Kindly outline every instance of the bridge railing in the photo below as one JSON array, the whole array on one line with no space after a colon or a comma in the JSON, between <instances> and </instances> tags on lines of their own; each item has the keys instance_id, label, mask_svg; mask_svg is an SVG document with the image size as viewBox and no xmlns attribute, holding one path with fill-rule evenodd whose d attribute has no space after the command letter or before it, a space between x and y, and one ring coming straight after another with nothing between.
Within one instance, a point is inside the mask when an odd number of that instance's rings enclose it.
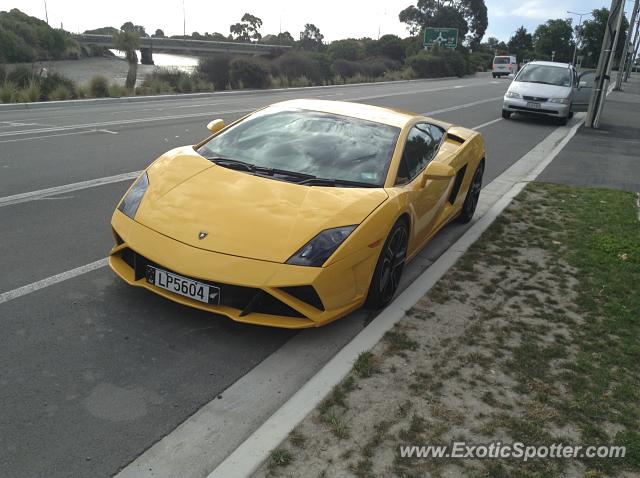
<instances>
[{"instance_id":1,"label":"bridge railing","mask_svg":"<svg viewBox=\"0 0 640 478\"><path fill-rule=\"evenodd\" d=\"M265 54L279 49L283 50L290 49L290 46L286 46L254 43L243 43L216 41L187 39L146 37L140 37L140 48L174 49L198 51L227 51L241 53ZM80 43L91 44L114 47L112 35L86 34L76 34L72 37Z\"/></svg>"}]
</instances>

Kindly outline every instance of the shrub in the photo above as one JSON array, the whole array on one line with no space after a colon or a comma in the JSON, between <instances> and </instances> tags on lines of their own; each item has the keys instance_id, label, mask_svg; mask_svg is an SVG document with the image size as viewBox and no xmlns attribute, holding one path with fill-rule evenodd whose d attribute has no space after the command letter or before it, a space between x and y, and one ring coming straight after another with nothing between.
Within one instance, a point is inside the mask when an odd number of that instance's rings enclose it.
<instances>
[{"instance_id":1,"label":"shrub","mask_svg":"<svg viewBox=\"0 0 640 478\"><path fill-rule=\"evenodd\" d=\"M229 75L231 84L235 88L264 88L268 86L270 82L269 72L260 60L248 57L246 58L239 57L233 59L230 64L230 68Z\"/></svg>"},{"instance_id":2,"label":"shrub","mask_svg":"<svg viewBox=\"0 0 640 478\"><path fill-rule=\"evenodd\" d=\"M40 87L36 81L31 81L29 85L25 88L18 90L15 96L16 101L20 103L37 102L40 98Z\"/></svg>"},{"instance_id":3,"label":"shrub","mask_svg":"<svg viewBox=\"0 0 640 478\"><path fill-rule=\"evenodd\" d=\"M19 88L27 88L32 80L34 79L34 74L32 70L24 65L18 66L7 74L7 79L13 83Z\"/></svg>"},{"instance_id":4,"label":"shrub","mask_svg":"<svg viewBox=\"0 0 640 478\"><path fill-rule=\"evenodd\" d=\"M39 84L37 80L32 79L27 87L23 91L28 102L36 102L40 100L41 89Z\"/></svg>"},{"instance_id":5,"label":"shrub","mask_svg":"<svg viewBox=\"0 0 640 478\"><path fill-rule=\"evenodd\" d=\"M319 65L314 61L309 53L300 51L289 51L275 60L272 65L272 71L274 75L283 77L288 81L304 76L311 79L315 83L322 81L322 76Z\"/></svg>"},{"instance_id":6,"label":"shrub","mask_svg":"<svg viewBox=\"0 0 640 478\"><path fill-rule=\"evenodd\" d=\"M108 96L112 98L119 98L123 96L128 96L129 91L125 86L117 84L114 83L109 86L108 92Z\"/></svg>"},{"instance_id":7,"label":"shrub","mask_svg":"<svg viewBox=\"0 0 640 478\"><path fill-rule=\"evenodd\" d=\"M190 75L184 74L179 77L176 88L178 92L183 93L192 93L195 89L194 81Z\"/></svg>"},{"instance_id":8,"label":"shrub","mask_svg":"<svg viewBox=\"0 0 640 478\"><path fill-rule=\"evenodd\" d=\"M387 70L397 69L400 67L400 63L387 59L378 59L374 58L369 60L359 61L337 60L332 64L332 68L337 75L345 78L349 78L357 76L372 78L381 77Z\"/></svg>"},{"instance_id":9,"label":"shrub","mask_svg":"<svg viewBox=\"0 0 640 478\"><path fill-rule=\"evenodd\" d=\"M55 101L60 101L70 99L72 98L72 92L64 84L60 84L52 91L47 95L47 99Z\"/></svg>"},{"instance_id":10,"label":"shrub","mask_svg":"<svg viewBox=\"0 0 640 478\"><path fill-rule=\"evenodd\" d=\"M215 55L210 57L200 58L198 66L198 70L209 82L213 83L216 90L224 90L230 82L230 69L231 57L227 55Z\"/></svg>"},{"instance_id":11,"label":"shrub","mask_svg":"<svg viewBox=\"0 0 640 478\"><path fill-rule=\"evenodd\" d=\"M3 65L0 64L0 83L4 83L4 82L6 79L6 71Z\"/></svg>"},{"instance_id":12,"label":"shrub","mask_svg":"<svg viewBox=\"0 0 640 478\"><path fill-rule=\"evenodd\" d=\"M59 90L57 94L61 94L62 90L61 87L69 93L69 98L72 98L76 96L75 89L76 91L76 85L74 81L56 72L50 72L46 77L40 79L41 93L42 100L50 99L55 90ZM61 99L67 99L66 97Z\"/></svg>"},{"instance_id":13,"label":"shrub","mask_svg":"<svg viewBox=\"0 0 640 478\"><path fill-rule=\"evenodd\" d=\"M359 41L354 39L335 40L328 46L328 52L330 57L335 60L342 59L342 60L355 61L361 59L365 56L364 50Z\"/></svg>"},{"instance_id":14,"label":"shrub","mask_svg":"<svg viewBox=\"0 0 640 478\"><path fill-rule=\"evenodd\" d=\"M91 96L98 98L108 97L109 92L109 87L108 80L104 76L98 75L93 77L92 77L89 83L89 89Z\"/></svg>"},{"instance_id":15,"label":"shrub","mask_svg":"<svg viewBox=\"0 0 640 478\"><path fill-rule=\"evenodd\" d=\"M75 89L76 97L80 99L86 98L89 96L89 92L87 86L85 85L76 85Z\"/></svg>"},{"instance_id":16,"label":"shrub","mask_svg":"<svg viewBox=\"0 0 640 478\"><path fill-rule=\"evenodd\" d=\"M414 55L407 59L407 63L414 71L417 76L423 78L432 78L450 76L463 76L468 73L468 64L462 53L455 50L434 48L428 51L424 50Z\"/></svg>"},{"instance_id":17,"label":"shrub","mask_svg":"<svg viewBox=\"0 0 640 478\"><path fill-rule=\"evenodd\" d=\"M7 80L5 80L0 87L0 100L4 103L9 103L15 100L15 97L17 92L15 84Z\"/></svg>"}]
</instances>

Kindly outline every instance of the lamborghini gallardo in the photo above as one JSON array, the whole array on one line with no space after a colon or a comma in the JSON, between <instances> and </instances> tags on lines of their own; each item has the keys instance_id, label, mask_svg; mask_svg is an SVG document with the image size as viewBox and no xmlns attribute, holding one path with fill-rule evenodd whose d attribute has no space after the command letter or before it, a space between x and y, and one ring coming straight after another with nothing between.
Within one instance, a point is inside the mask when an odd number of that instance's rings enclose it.
<instances>
[{"instance_id":1,"label":"lamborghini gallardo","mask_svg":"<svg viewBox=\"0 0 640 478\"><path fill-rule=\"evenodd\" d=\"M226 126L220 119L209 122L210 136L200 143L171 150L158 158L139 176L115 208L111 223L115 244L109 254L109 265L126 283L146 289L178 303L228 317L239 322L288 328L320 327L363 306L379 309L390 303L396 293L404 267L444 225L452 221L470 222L479 199L485 163L485 149L480 133L409 112L354 103L316 100L291 100L265 107Z\"/></svg>"}]
</instances>

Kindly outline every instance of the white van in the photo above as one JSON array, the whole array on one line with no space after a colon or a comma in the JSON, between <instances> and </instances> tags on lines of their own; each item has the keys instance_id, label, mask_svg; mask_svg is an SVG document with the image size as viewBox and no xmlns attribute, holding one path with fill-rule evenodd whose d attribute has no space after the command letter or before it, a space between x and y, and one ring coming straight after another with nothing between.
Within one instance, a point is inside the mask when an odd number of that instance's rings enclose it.
<instances>
[{"instance_id":1,"label":"white van","mask_svg":"<svg viewBox=\"0 0 640 478\"><path fill-rule=\"evenodd\" d=\"M518 71L517 61L515 56L495 56L493 60L493 65L492 72L493 78L504 76L508 76L510 73L515 75Z\"/></svg>"}]
</instances>

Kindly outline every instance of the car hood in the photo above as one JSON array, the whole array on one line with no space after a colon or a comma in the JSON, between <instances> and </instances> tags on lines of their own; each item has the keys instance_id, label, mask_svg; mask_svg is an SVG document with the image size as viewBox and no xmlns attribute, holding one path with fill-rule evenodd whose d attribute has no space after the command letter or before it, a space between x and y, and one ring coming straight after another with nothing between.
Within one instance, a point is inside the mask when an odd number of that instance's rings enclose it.
<instances>
[{"instance_id":1,"label":"car hood","mask_svg":"<svg viewBox=\"0 0 640 478\"><path fill-rule=\"evenodd\" d=\"M324 229L360 223L388 197L383 188L344 188L305 186L261 177L215 165L201 157L190 146L168 152L157 160L147 171L150 185L136 214L136 221L158 232L181 242L203 249L237 256L284 263L307 242ZM200 240L201 232L207 236Z\"/></svg>"},{"instance_id":2,"label":"car hood","mask_svg":"<svg viewBox=\"0 0 640 478\"><path fill-rule=\"evenodd\" d=\"M546 98L559 97L568 97L571 92L571 87L533 83L518 81L513 81L509 88L509 91L516 92L523 96L529 96Z\"/></svg>"}]
</instances>

